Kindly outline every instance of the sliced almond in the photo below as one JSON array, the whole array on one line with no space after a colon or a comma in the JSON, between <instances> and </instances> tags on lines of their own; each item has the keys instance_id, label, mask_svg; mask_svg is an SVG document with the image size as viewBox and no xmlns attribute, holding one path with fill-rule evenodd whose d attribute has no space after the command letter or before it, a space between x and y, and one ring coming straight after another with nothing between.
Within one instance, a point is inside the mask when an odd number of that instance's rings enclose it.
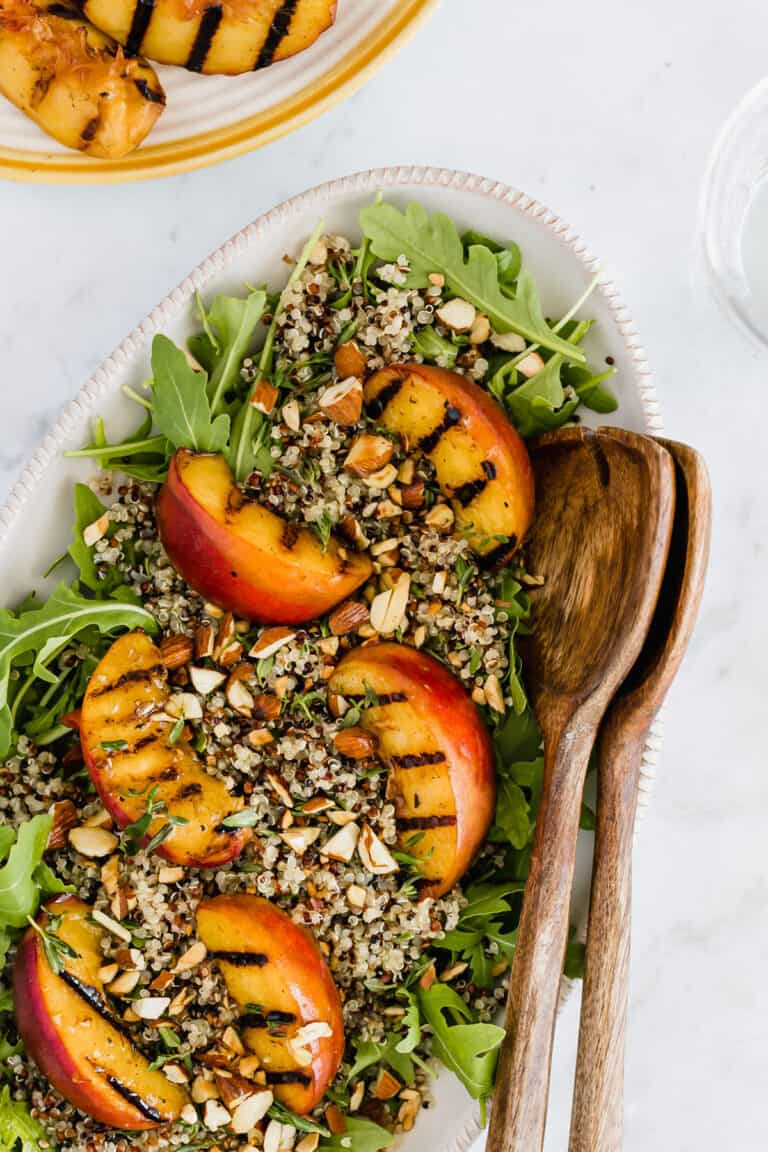
<instances>
[{"instance_id":1,"label":"sliced almond","mask_svg":"<svg viewBox=\"0 0 768 1152\"><path fill-rule=\"evenodd\" d=\"M105 829L80 826L69 829L68 842L74 849L82 855L92 859L103 858L112 854L118 846L118 839L113 833Z\"/></svg>"},{"instance_id":2,"label":"sliced almond","mask_svg":"<svg viewBox=\"0 0 768 1152\"><path fill-rule=\"evenodd\" d=\"M430 964L428 968L425 969L418 981L419 987L425 992L429 990L435 982L437 978L436 972L434 964Z\"/></svg>"},{"instance_id":3,"label":"sliced almond","mask_svg":"<svg viewBox=\"0 0 768 1152\"><path fill-rule=\"evenodd\" d=\"M325 415L336 421L340 426L351 426L358 422L362 413L363 391L361 381L354 376L350 376L324 389L318 399L319 406Z\"/></svg>"},{"instance_id":4,"label":"sliced almond","mask_svg":"<svg viewBox=\"0 0 768 1152\"><path fill-rule=\"evenodd\" d=\"M544 362L539 353L533 352L528 355L518 363L517 368L521 375L527 378L531 378L544 369Z\"/></svg>"},{"instance_id":5,"label":"sliced almond","mask_svg":"<svg viewBox=\"0 0 768 1152\"><path fill-rule=\"evenodd\" d=\"M217 1086L211 1081L205 1079L202 1075L198 1075L192 1083L190 1093L192 1100L199 1104L218 1098L219 1094Z\"/></svg>"},{"instance_id":6,"label":"sliced almond","mask_svg":"<svg viewBox=\"0 0 768 1152\"><path fill-rule=\"evenodd\" d=\"M247 736L248 743L255 748L261 748L274 741L274 736L267 728L257 728L250 731Z\"/></svg>"},{"instance_id":7,"label":"sliced almond","mask_svg":"<svg viewBox=\"0 0 768 1152\"><path fill-rule=\"evenodd\" d=\"M357 844L358 854L365 868L375 875L387 875L399 871L399 866L387 847L381 839L376 835L368 824L363 824Z\"/></svg>"},{"instance_id":8,"label":"sliced almond","mask_svg":"<svg viewBox=\"0 0 768 1152\"><path fill-rule=\"evenodd\" d=\"M264 1133L263 1146L263 1152L284 1152L283 1137L283 1126L279 1121L272 1119L267 1126Z\"/></svg>"},{"instance_id":9,"label":"sliced almond","mask_svg":"<svg viewBox=\"0 0 768 1152\"><path fill-rule=\"evenodd\" d=\"M279 392L275 386L263 379L259 379L256 383L251 394L250 401L251 406L265 415L271 415L277 403Z\"/></svg>"},{"instance_id":10,"label":"sliced almond","mask_svg":"<svg viewBox=\"0 0 768 1152\"><path fill-rule=\"evenodd\" d=\"M273 655L283 647L293 641L298 634L296 630L288 627L276 626L264 629L249 651L249 656L254 659L266 659Z\"/></svg>"},{"instance_id":11,"label":"sliced almond","mask_svg":"<svg viewBox=\"0 0 768 1152\"><path fill-rule=\"evenodd\" d=\"M344 461L343 468L354 475L363 478L377 472L390 462L394 449L392 441L383 436L366 433L357 437L353 443Z\"/></svg>"},{"instance_id":12,"label":"sliced almond","mask_svg":"<svg viewBox=\"0 0 768 1152\"><path fill-rule=\"evenodd\" d=\"M180 633L164 637L160 645L160 649L162 661L165 668L170 671L177 669L188 663L192 657L194 649L194 644L192 639Z\"/></svg>"},{"instance_id":13,"label":"sliced almond","mask_svg":"<svg viewBox=\"0 0 768 1152\"><path fill-rule=\"evenodd\" d=\"M110 521L109 514L106 510L99 518L85 527L82 534L83 540L86 546L91 547L104 537L108 530Z\"/></svg>"},{"instance_id":14,"label":"sliced almond","mask_svg":"<svg viewBox=\"0 0 768 1152\"><path fill-rule=\"evenodd\" d=\"M353 339L340 345L336 350L334 356L334 367L339 378L355 377L362 380L366 370L366 360L358 345Z\"/></svg>"},{"instance_id":15,"label":"sliced almond","mask_svg":"<svg viewBox=\"0 0 768 1152\"><path fill-rule=\"evenodd\" d=\"M350 822L331 837L319 850L321 855L342 862L348 862L353 858L359 835L359 828L356 823Z\"/></svg>"},{"instance_id":16,"label":"sliced almond","mask_svg":"<svg viewBox=\"0 0 768 1152\"><path fill-rule=\"evenodd\" d=\"M337 636L344 635L357 630L360 625L368 621L369 617L369 610L365 604L358 601L348 600L336 608L330 615L328 621L332 633Z\"/></svg>"},{"instance_id":17,"label":"sliced almond","mask_svg":"<svg viewBox=\"0 0 768 1152\"><path fill-rule=\"evenodd\" d=\"M299 403L295 400L289 400L282 408L281 416L284 423L291 431L298 432L301 426L301 417Z\"/></svg>"},{"instance_id":18,"label":"sliced almond","mask_svg":"<svg viewBox=\"0 0 768 1152\"><path fill-rule=\"evenodd\" d=\"M63 800L53 804L51 811L52 823L45 851L54 851L62 848L67 844L69 831L79 825L80 819L76 808L71 800Z\"/></svg>"},{"instance_id":19,"label":"sliced almond","mask_svg":"<svg viewBox=\"0 0 768 1152\"><path fill-rule=\"evenodd\" d=\"M343 717L348 711L351 706L349 702L342 696L336 693L328 693L328 706L331 713L334 717L339 718ZM366 619L368 609L366 607Z\"/></svg>"},{"instance_id":20,"label":"sliced almond","mask_svg":"<svg viewBox=\"0 0 768 1152\"><path fill-rule=\"evenodd\" d=\"M227 701L232 709L242 715L249 716L252 712L254 701L253 695L244 682L238 678L230 678L227 684L225 693Z\"/></svg>"},{"instance_id":21,"label":"sliced almond","mask_svg":"<svg viewBox=\"0 0 768 1152\"><path fill-rule=\"evenodd\" d=\"M232 1130L237 1134L244 1135L255 1129L271 1107L274 1099L272 1091L265 1090L245 1096L243 1100L235 1106L232 1112Z\"/></svg>"},{"instance_id":22,"label":"sliced almond","mask_svg":"<svg viewBox=\"0 0 768 1152\"><path fill-rule=\"evenodd\" d=\"M334 807L334 803L330 798L326 797L318 796L302 804L301 809L304 814L308 816L316 815Z\"/></svg>"},{"instance_id":23,"label":"sliced almond","mask_svg":"<svg viewBox=\"0 0 768 1152\"><path fill-rule=\"evenodd\" d=\"M337 732L333 738L334 747L343 756L356 760L368 759L376 753L377 742L373 734L358 726L353 726Z\"/></svg>"},{"instance_id":24,"label":"sliced almond","mask_svg":"<svg viewBox=\"0 0 768 1152\"><path fill-rule=\"evenodd\" d=\"M133 1011L138 1015L140 1019L150 1021L160 1019L166 1012L171 1002L170 997L164 996L155 996L142 998L135 1000L132 1004Z\"/></svg>"},{"instance_id":25,"label":"sliced almond","mask_svg":"<svg viewBox=\"0 0 768 1152\"><path fill-rule=\"evenodd\" d=\"M446 983L450 982L465 972L468 968L468 962L460 962L451 966L442 972L439 978L441 982Z\"/></svg>"},{"instance_id":26,"label":"sliced almond","mask_svg":"<svg viewBox=\"0 0 768 1152\"><path fill-rule=\"evenodd\" d=\"M315 841L320 834L320 829L315 827L291 827L281 833L280 837L288 846L293 851L299 855L303 854Z\"/></svg>"},{"instance_id":27,"label":"sliced almond","mask_svg":"<svg viewBox=\"0 0 768 1152\"><path fill-rule=\"evenodd\" d=\"M372 1094L374 1098L384 1101L392 1099L397 1096L403 1086L401 1082L387 1069L382 1067L374 1084L372 1090Z\"/></svg>"},{"instance_id":28,"label":"sliced almond","mask_svg":"<svg viewBox=\"0 0 768 1152\"><path fill-rule=\"evenodd\" d=\"M260 1069L261 1065L258 1057L249 1054L241 1059L238 1064L239 1074L248 1079L253 1079L256 1074Z\"/></svg>"},{"instance_id":29,"label":"sliced almond","mask_svg":"<svg viewBox=\"0 0 768 1152\"><path fill-rule=\"evenodd\" d=\"M192 1126L196 1125L198 1122L198 1114L193 1104L185 1104L180 1113L180 1118L183 1123Z\"/></svg>"},{"instance_id":30,"label":"sliced almond","mask_svg":"<svg viewBox=\"0 0 768 1152\"><path fill-rule=\"evenodd\" d=\"M265 778L277 795L283 804L287 807L293 807L293 799L290 792L278 775L272 772L267 772Z\"/></svg>"},{"instance_id":31,"label":"sliced almond","mask_svg":"<svg viewBox=\"0 0 768 1152\"><path fill-rule=\"evenodd\" d=\"M426 514L424 520L427 526L439 532L447 532L453 529L455 518L452 508L448 504L441 503L433 506Z\"/></svg>"},{"instance_id":32,"label":"sliced almond","mask_svg":"<svg viewBox=\"0 0 768 1152\"><path fill-rule=\"evenodd\" d=\"M375 557L379 557L398 548L400 541L398 537L389 537L371 545L370 554Z\"/></svg>"},{"instance_id":33,"label":"sliced almond","mask_svg":"<svg viewBox=\"0 0 768 1152\"><path fill-rule=\"evenodd\" d=\"M362 910L366 904L366 892L364 888L356 884L351 884L346 890L346 897L348 902L352 908L358 911Z\"/></svg>"},{"instance_id":34,"label":"sliced almond","mask_svg":"<svg viewBox=\"0 0 768 1152\"><path fill-rule=\"evenodd\" d=\"M176 1063L170 1062L163 1065L162 1071L166 1078L172 1083L179 1085L184 1085L189 1082L190 1077L183 1065Z\"/></svg>"},{"instance_id":35,"label":"sliced almond","mask_svg":"<svg viewBox=\"0 0 768 1152\"><path fill-rule=\"evenodd\" d=\"M294 1152L317 1152L320 1138L319 1133L313 1132L305 1135L295 1147Z\"/></svg>"},{"instance_id":36,"label":"sliced almond","mask_svg":"<svg viewBox=\"0 0 768 1152\"><path fill-rule=\"evenodd\" d=\"M116 978L119 972L119 965L116 963L112 963L101 967L98 971L98 977L102 982L103 984L107 985Z\"/></svg>"},{"instance_id":37,"label":"sliced almond","mask_svg":"<svg viewBox=\"0 0 768 1152\"><path fill-rule=\"evenodd\" d=\"M196 941L181 955L173 969L176 973L190 970L196 967L206 958L207 952L206 945L201 941Z\"/></svg>"},{"instance_id":38,"label":"sliced almond","mask_svg":"<svg viewBox=\"0 0 768 1152\"><path fill-rule=\"evenodd\" d=\"M343 827L356 821L358 815L353 811L349 811L342 809L332 809L327 812L327 819L336 826Z\"/></svg>"},{"instance_id":39,"label":"sliced almond","mask_svg":"<svg viewBox=\"0 0 768 1152\"><path fill-rule=\"evenodd\" d=\"M158 882L162 884L175 884L180 882L184 877L185 873L183 868L179 867L163 866L158 870Z\"/></svg>"},{"instance_id":40,"label":"sliced almond","mask_svg":"<svg viewBox=\"0 0 768 1152\"><path fill-rule=\"evenodd\" d=\"M421 480L416 480L411 483L403 486L400 491L400 498L402 506L406 509L416 509L421 507L424 503L425 489L425 483Z\"/></svg>"},{"instance_id":41,"label":"sliced almond","mask_svg":"<svg viewBox=\"0 0 768 1152\"><path fill-rule=\"evenodd\" d=\"M376 471L369 474L364 477L364 481L368 486L377 490L383 490L387 488L395 481L397 473L395 466L390 463Z\"/></svg>"},{"instance_id":42,"label":"sliced almond","mask_svg":"<svg viewBox=\"0 0 768 1152\"><path fill-rule=\"evenodd\" d=\"M342 1135L346 1130L346 1121L344 1115L336 1104L330 1104L325 1110L324 1114L327 1126L334 1135Z\"/></svg>"},{"instance_id":43,"label":"sliced almond","mask_svg":"<svg viewBox=\"0 0 768 1152\"><path fill-rule=\"evenodd\" d=\"M119 996L129 996L136 988L140 979L140 972L132 969L122 973L114 979L108 984L107 989L112 995Z\"/></svg>"},{"instance_id":44,"label":"sliced almond","mask_svg":"<svg viewBox=\"0 0 768 1152\"><path fill-rule=\"evenodd\" d=\"M476 315L476 310L473 304L461 298L457 297L443 304L435 313L439 321L454 332L461 333L470 331L475 321Z\"/></svg>"},{"instance_id":45,"label":"sliced almond","mask_svg":"<svg viewBox=\"0 0 768 1152\"><path fill-rule=\"evenodd\" d=\"M225 668L230 668L242 659L243 651L243 645L238 641L233 641L220 650L218 656L218 661L221 666Z\"/></svg>"},{"instance_id":46,"label":"sliced almond","mask_svg":"<svg viewBox=\"0 0 768 1152\"><path fill-rule=\"evenodd\" d=\"M427 633L426 625L420 625L414 630L413 637L413 645L418 649L422 647L426 639Z\"/></svg>"},{"instance_id":47,"label":"sliced almond","mask_svg":"<svg viewBox=\"0 0 768 1152\"><path fill-rule=\"evenodd\" d=\"M200 624L195 631L194 652L196 659L204 659L212 656L215 646L215 630L213 625L207 621Z\"/></svg>"},{"instance_id":48,"label":"sliced almond","mask_svg":"<svg viewBox=\"0 0 768 1152\"><path fill-rule=\"evenodd\" d=\"M222 1043L228 1048L240 1056L242 1056L246 1053L241 1040L235 1029L231 1026L226 1027L222 1036Z\"/></svg>"},{"instance_id":49,"label":"sliced almond","mask_svg":"<svg viewBox=\"0 0 768 1152\"><path fill-rule=\"evenodd\" d=\"M181 1016L186 1006L193 997L193 993L191 989L187 988L183 988L172 999L168 1009L168 1015L172 1017Z\"/></svg>"},{"instance_id":50,"label":"sliced almond","mask_svg":"<svg viewBox=\"0 0 768 1152\"><path fill-rule=\"evenodd\" d=\"M219 1100L210 1099L205 1102L203 1113L203 1124L211 1131L215 1131L228 1125L232 1118L230 1113Z\"/></svg>"},{"instance_id":51,"label":"sliced almond","mask_svg":"<svg viewBox=\"0 0 768 1152\"><path fill-rule=\"evenodd\" d=\"M84 821L84 826L89 827L112 829L114 823L111 814L101 807Z\"/></svg>"},{"instance_id":52,"label":"sliced almond","mask_svg":"<svg viewBox=\"0 0 768 1152\"><path fill-rule=\"evenodd\" d=\"M490 322L487 316L483 314L478 314L473 322L470 333L470 342L475 345L484 343L491 337L491 327Z\"/></svg>"},{"instance_id":53,"label":"sliced almond","mask_svg":"<svg viewBox=\"0 0 768 1152\"><path fill-rule=\"evenodd\" d=\"M398 579L396 585L391 590L380 593L373 600L370 610L370 618L372 626L382 635L388 635L402 627L406 620L406 611L410 590L410 576L404 572Z\"/></svg>"},{"instance_id":54,"label":"sliced almond","mask_svg":"<svg viewBox=\"0 0 768 1152\"><path fill-rule=\"evenodd\" d=\"M226 675L218 670L195 666L191 666L189 670L190 681L195 690L199 695L206 696L219 689L226 679Z\"/></svg>"},{"instance_id":55,"label":"sliced almond","mask_svg":"<svg viewBox=\"0 0 768 1152\"><path fill-rule=\"evenodd\" d=\"M446 588L448 575L446 571L438 571L434 574L431 591L434 595L442 595Z\"/></svg>"},{"instance_id":56,"label":"sliced almond","mask_svg":"<svg viewBox=\"0 0 768 1152\"><path fill-rule=\"evenodd\" d=\"M494 674L490 674L486 680L484 686L485 697L488 705L496 712L503 714L506 708L503 692L498 677Z\"/></svg>"},{"instance_id":57,"label":"sliced almond","mask_svg":"<svg viewBox=\"0 0 768 1152\"><path fill-rule=\"evenodd\" d=\"M500 333L493 332L491 336L491 342L493 346L503 351L511 353L519 353L525 350L526 343L523 337L514 332Z\"/></svg>"},{"instance_id":58,"label":"sliced almond","mask_svg":"<svg viewBox=\"0 0 768 1152\"><path fill-rule=\"evenodd\" d=\"M198 696L192 693L183 692L171 696L166 703L165 710L171 717L194 721L203 719L203 708Z\"/></svg>"}]
</instances>

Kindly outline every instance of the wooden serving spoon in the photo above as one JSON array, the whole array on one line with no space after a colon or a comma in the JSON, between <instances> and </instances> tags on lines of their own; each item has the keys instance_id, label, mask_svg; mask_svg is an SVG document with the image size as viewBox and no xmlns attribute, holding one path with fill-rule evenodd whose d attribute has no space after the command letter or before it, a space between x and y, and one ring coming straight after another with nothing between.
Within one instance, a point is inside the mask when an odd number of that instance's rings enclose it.
<instances>
[{"instance_id":1,"label":"wooden serving spoon","mask_svg":"<svg viewBox=\"0 0 768 1152\"><path fill-rule=\"evenodd\" d=\"M590 754L607 705L639 656L658 597L670 542L674 503L674 465L668 453L651 439L616 429L591 430L578 427L547 434L532 449L538 503L527 551L531 572L545 574L545 582L532 599L534 628L525 651L530 695L544 736L544 776L529 875L525 892L507 1006L506 1035L502 1044L486 1152L535 1152L543 1145L555 1018L569 923L569 908L583 787Z\"/></svg>"},{"instance_id":2,"label":"wooden serving spoon","mask_svg":"<svg viewBox=\"0 0 768 1152\"><path fill-rule=\"evenodd\" d=\"M699 454L685 445L660 440L675 460L676 506L671 547L658 604L642 653L611 704L599 736L598 803L584 982L569 1152L619 1152L623 1142L623 1085L630 943L632 845L643 751L651 725L678 670L692 633L703 590L709 547L711 516L711 492L706 468Z\"/></svg>"}]
</instances>

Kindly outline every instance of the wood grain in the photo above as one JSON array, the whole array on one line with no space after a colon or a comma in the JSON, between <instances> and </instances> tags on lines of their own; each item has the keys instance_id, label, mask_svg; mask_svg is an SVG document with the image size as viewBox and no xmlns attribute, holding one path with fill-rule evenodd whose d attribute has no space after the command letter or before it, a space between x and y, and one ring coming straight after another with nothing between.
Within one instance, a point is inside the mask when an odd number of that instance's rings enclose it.
<instances>
[{"instance_id":1,"label":"wood grain","mask_svg":"<svg viewBox=\"0 0 768 1152\"><path fill-rule=\"evenodd\" d=\"M524 650L529 690L544 736L545 770L530 871L525 893L507 1007L506 1034L501 1051L487 1145L488 1152L536 1152L543 1144L556 1007L569 924L569 909L582 791L590 752L607 705L639 655L659 593L670 540L674 503L674 476L671 456L655 442L622 430L570 428L541 438L532 449L538 503L528 549L529 570L546 578L533 599L533 631Z\"/></svg>"},{"instance_id":2,"label":"wood grain","mask_svg":"<svg viewBox=\"0 0 768 1152\"><path fill-rule=\"evenodd\" d=\"M692 633L703 590L710 540L711 494L705 466L700 456L687 446L662 441L675 461L676 507L670 551L658 602L643 650L609 709L599 738L597 819L585 972L569 1152L619 1152L623 1142L623 1105L624 1061L630 953L632 844L643 750L652 722L678 670Z\"/></svg>"}]
</instances>

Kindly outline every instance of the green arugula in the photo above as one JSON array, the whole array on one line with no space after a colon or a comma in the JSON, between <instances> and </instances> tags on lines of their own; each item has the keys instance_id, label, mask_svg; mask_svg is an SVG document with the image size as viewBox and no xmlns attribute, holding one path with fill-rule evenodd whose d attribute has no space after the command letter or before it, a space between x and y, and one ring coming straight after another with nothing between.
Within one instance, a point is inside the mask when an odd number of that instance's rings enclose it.
<instances>
[{"instance_id":1,"label":"green arugula","mask_svg":"<svg viewBox=\"0 0 768 1152\"><path fill-rule=\"evenodd\" d=\"M578 362L586 360L582 351L556 334L545 321L533 278L524 269L518 274L516 294L513 298L502 290L499 280L499 266L493 252L483 244L473 244L465 251L455 225L444 213L435 213L431 218L420 204L410 203L403 214L387 203L375 203L360 210L360 223L375 255L382 260L395 261L403 254L409 262L407 286L417 288L426 288L431 273L443 273L449 293L469 301L488 317L494 330L499 333L515 331L526 339Z\"/></svg>"},{"instance_id":2,"label":"green arugula","mask_svg":"<svg viewBox=\"0 0 768 1152\"><path fill-rule=\"evenodd\" d=\"M215 414L221 411L227 395L240 390L240 370L266 306L267 297L263 289L250 292L245 299L223 295L216 296L208 314L198 299L205 332L189 341L190 350L200 363L209 366L210 375L207 386L211 412Z\"/></svg>"},{"instance_id":3,"label":"green arugula","mask_svg":"<svg viewBox=\"0 0 768 1152\"><path fill-rule=\"evenodd\" d=\"M75 521L73 528L73 540L68 549L68 553L79 570L81 584L100 594L103 590L103 583L98 576L94 559L93 546L86 545L83 536L84 530L102 516L106 510L97 497L87 485L78 483L74 487Z\"/></svg>"},{"instance_id":4,"label":"green arugula","mask_svg":"<svg viewBox=\"0 0 768 1152\"><path fill-rule=\"evenodd\" d=\"M11 944L37 911L42 901L53 895L74 890L72 886L64 885L43 860L52 824L52 814L44 813L33 817L14 830L4 826L0 847L0 967Z\"/></svg>"},{"instance_id":5,"label":"green arugula","mask_svg":"<svg viewBox=\"0 0 768 1152\"><path fill-rule=\"evenodd\" d=\"M321 1124L306 1116L301 1116L294 1113L278 1101L274 1101L267 1113L269 1117L277 1120L281 1123L290 1125L300 1131L311 1133L316 1132L323 1136L330 1136L329 1130Z\"/></svg>"},{"instance_id":6,"label":"green arugula","mask_svg":"<svg viewBox=\"0 0 768 1152\"><path fill-rule=\"evenodd\" d=\"M385 1129L370 1120L361 1117L347 1116L345 1132L339 1135L332 1135L321 1137L319 1147L327 1152L378 1152L382 1149L387 1148L394 1142L395 1137Z\"/></svg>"},{"instance_id":7,"label":"green arugula","mask_svg":"<svg viewBox=\"0 0 768 1152\"><path fill-rule=\"evenodd\" d=\"M159 431L174 448L188 448L202 452L219 452L224 450L229 439L230 422L229 415L221 414L213 417L208 395L206 375L193 369L183 351L164 335L158 334L153 338L152 357L154 407L154 421Z\"/></svg>"},{"instance_id":8,"label":"green arugula","mask_svg":"<svg viewBox=\"0 0 768 1152\"><path fill-rule=\"evenodd\" d=\"M44 1130L37 1120L31 1116L26 1105L12 1100L9 1086L6 1085L0 1092L0 1152L42 1152L42 1146L40 1142L44 1136Z\"/></svg>"},{"instance_id":9,"label":"green arugula","mask_svg":"<svg viewBox=\"0 0 768 1152\"><path fill-rule=\"evenodd\" d=\"M436 981L428 990L419 989L417 993L421 1015L431 1029L433 1052L445 1066L454 1072L474 1099L485 1100L492 1092L499 1047L504 1037L504 1029L495 1025L476 1022L473 1011L450 985Z\"/></svg>"},{"instance_id":10,"label":"green arugula","mask_svg":"<svg viewBox=\"0 0 768 1152\"><path fill-rule=\"evenodd\" d=\"M53 685L58 679L48 666L75 638L89 628L102 634L111 632L118 628L143 628L152 633L156 631L155 619L142 607L117 601L97 601L83 597L61 583L42 607L14 613L5 609L0 610L0 758L7 755L12 743L14 731L13 715L9 702L12 670L17 661L34 657L31 670L32 676Z\"/></svg>"},{"instance_id":11,"label":"green arugula","mask_svg":"<svg viewBox=\"0 0 768 1152\"><path fill-rule=\"evenodd\" d=\"M413 342L413 351L422 356L425 361L437 363L449 369L453 369L458 355L461 350L460 346L441 336L434 327L428 326L415 331Z\"/></svg>"}]
</instances>

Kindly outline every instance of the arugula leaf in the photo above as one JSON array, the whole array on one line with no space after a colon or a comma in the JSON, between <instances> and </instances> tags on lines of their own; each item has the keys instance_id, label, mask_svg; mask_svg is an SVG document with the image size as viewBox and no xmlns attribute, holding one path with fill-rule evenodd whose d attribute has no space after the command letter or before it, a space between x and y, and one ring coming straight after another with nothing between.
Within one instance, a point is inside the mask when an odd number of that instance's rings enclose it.
<instances>
[{"instance_id":1,"label":"arugula leaf","mask_svg":"<svg viewBox=\"0 0 768 1152\"><path fill-rule=\"evenodd\" d=\"M301 1116L294 1113L277 1100L271 1106L268 1112L269 1116L284 1124L288 1124L300 1131L312 1133L316 1132L321 1135L330 1136L329 1130L321 1124L306 1116Z\"/></svg>"},{"instance_id":2,"label":"arugula leaf","mask_svg":"<svg viewBox=\"0 0 768 1152\"><path fill-rule=\"evenodd\" d=\"M14 829L9 825L2 825L0 828L0 864L5 860L16 838Z\"/></svg>"},{"instance_id":3,"label":"arugula leaf","mask_svg":"<svg viewBox=\"0 0 768 1152\"><path fill-rule=\"evenodd\" d=\"M67 884L60 879L45 861L41 860L37 865L33 874L33 879L39 890L40 900L43 901L52 896L67 893L75 892L75 885Z\"/></svg>"},{"instance_id":4,"label":"arugula leaf","mask_svg":"<svg viewBox=\"0 0 768 1152\"><path fill-rule=\"evenodd\" d=\"M44 1135L44 1130L37 1120L32 1117L24 1103L13 1101L10 1094L10 1088L6 1085L0 1092L0 1151L5 1152L42 1152L40 1141Z\"/></svg>"},{"instance_id":5,"label":"arugula leaf","mask_svg":"<svg viewBox=\"0 0 768 1152\"><path fill-rule=\"evenodd\" d=\"M7 861L0 870L0 928L22 928L37 910L40 898L40 889L34 875L43 857L52 824L52 817L49 812L34 817L19 827L15 842L8 855Z\"/></svg>"},{"instance_id":6,"label":"arugula leaf","mask_svg":"<svg viewBox=\"0 0 768 1152\"><path fill-rule=\"evenodd\" d=\"M74 491L75 521L73 528L73 540L68 549L68 553L79 570L81 583L95 592L100 593L103 589L103 582L99 579L95 565L93 547L86 544L83 538L83 531L102 516L106 510L101 502L87 485L76 482Z\"/></svg>"},{"instance_id":7,"label":"arugula leaf","mask_svg":"<svg viewBox=\"0 0 768 1152\"><path fill-rule=\"evenodd\" d=\"M148 411L139 426L123 440L113 444L107 443L102 418L97 418L93 443L81 449L66 451L64 457L96 459L102 469L120 471L140 481L162 483L166 477L170 450L166 438L162 435L152 435L152 412Z\"/></svg>"},{"instance_id":8,"label":"arugula leaf","mask_svg":"<svg viewBox=\"0 0 768 1152\"><path fill-rule=\"evenodd\" d=\"M579 365L566 365L563 370L562 376L566 385L574 389L580 400L587 407L601 414L611 413L618 408L618 402L611 390L603 386L603 382L616 374L616 367L611 367L602 373L594 374L587 368Z\"/></svg>"},{"instance_id":9,"label":"arugula leaf","mask_svg":"<svg viewBox=\"0 0 768 1152\"><path fill-rule=\"evenodd\" d=\"M444 1065L455 1073L473 1098L480 1099L491 1095L499 1048L505 1035L504 1029L495 1025L475 1022L474 1013L454 989L447 984L436 982L426 991L420 988L417 994L422 1015L432 1029L434 1053Z\"/></svg>"},{"instance_id":10,"label":"arugula leaf","mask_svg":"<svg viewBox=\"0 0 768 1152\"><path fill-rule=\"evenodd\" d=\"M224 449L228 440L230 423L228 415L220 414L213 420L206 387L207 381L206 375L193 369L182 350L163 334L154 336L152 347L152 361L155 423L158 429L175 448L187 447L197 451L218 452Z\"/></svg>"},{"instance_id":11,"label":"arugula leaf","mask_svg":"<svg viewBox=\"0 0 768 1152\"><path fill-rule=\"evenodd\" d=\"M190 342L195 353L202 352L202 363L211 365L207 389L211 412L215 414L220 411L225 398L240 382L240 369L266 305L266 294L262 289L250 292L245 299L217 294L208 313L202 310L205 333L194 342Z\"/></svg>"},{"instance_id":12,"label":"arugula leaf","mask_svg":"<svg viewBox=\"0 0 768 1152\"><path fill-rule=\"evenodd\" d=\"M444 213L435 213L431 218L420 204L410 203L403 214L387 203L374 203L363 208L360 213L361 226L376 256L385 261L395 261L403 254L408 260L410 269L407 279L408 287L423 288L427 286L429 273L441 272L450 292L471 302L488 317L495 331L500 333L515 331L527 339L577 362L585 361L583 352L553 332L545 320L532 277L524 270L519 274L515 298L503 292L499 282L499 268L495 255L483 244L470 245L466 255L454 223Z\"/></svg>"},{"instance_id":13,"label":"arugula leaf","mask_svg":"<svg viewBox=\"0 0 768 1152\"><path fill-rule=\"evenodd\" d=\"M403 1054L410 1054L416 1049L421 1039L421 1033L419 1007L415 994L406 991L408 1005L402 1022L407 1034L396 1044L396 1052Z\"/></svg>"},{"instance_id":14,"label":"arugula leaf","mask_svg":"<svg viewBox=\"0 0 768 1152\"><path fill-rule=\"evenodd\" d=\"M523 438L529 438L549 430L559 428L568 422L580 403L580 398L572 387L562 382L561 373L564 363L563 356L554 355L538 373L506 395L505 400L511 418Z\"/></svg>"},{"instance_id":15,"label":"arugula leaf","mask_svg":"<svg viewBox=\"0 0 768 1152\"><path fill-rule=\"evenodd\" d=\"M154 634L157 624L145 608L128 603L86 599L62 583L42 607L28 609L17 614L5 609L0 610L0 757L5 757L11 745L13 734L13 717L8 703L12 668L19 659L34 655L32 674L50 684L56 683L57 679L47 666L80 632L93 627L103 634L118 628L142 628Z\"/></svg>"},{"instance_id":16,"label":"arugula leaf","mask_svg":"<svg viewBox=\"0 0 768 1152\"><path fill-rule=\"evenodd\" d=\"M423 357L425 361L436 362L450 369L454 367L457 358L460 351L460 347L442 336L431 325L417 331L414 336L413 345L413 351Z\"/></svg>"},{"instance_id":17,"label":"arugula leaf","mask_svg":"<svg viewBox=\"0 0 768 1152\"><path fill-rule=\"evenodd\" d=\"M507 776L501 776L498 781L496 810L493 824L488 837L493 842L509 842L514 848L523 849L529 841L532 829L529 804L521 787Z\"/></svg>"},{"instance_id":18,"label":"arugula leaf","mask_svg":"<svg viewBox=\"0 0 768 1152\"><path fill-rule=\"evenodd\" d=\"M379 1152L393 1143L395 1138L392 1134L372 1121L359 1117L347 1116L345 1132L340 1135L330 1135L326 1137L321 1137L319 1147L330 1152Z\"/></svg>"},{"instance_id":19,"label":"arugula leaf","mask_svg":"<svg viewBox=\"0 0 768 1152\"><path fill-rule=\"evenodd\" d=\"M571 938L567 944L566 949L564 968L564 975L570 979L583 979L585 970L584 962L585 960L585 944L579 940Z\"/></svg>"}]
</instances>

